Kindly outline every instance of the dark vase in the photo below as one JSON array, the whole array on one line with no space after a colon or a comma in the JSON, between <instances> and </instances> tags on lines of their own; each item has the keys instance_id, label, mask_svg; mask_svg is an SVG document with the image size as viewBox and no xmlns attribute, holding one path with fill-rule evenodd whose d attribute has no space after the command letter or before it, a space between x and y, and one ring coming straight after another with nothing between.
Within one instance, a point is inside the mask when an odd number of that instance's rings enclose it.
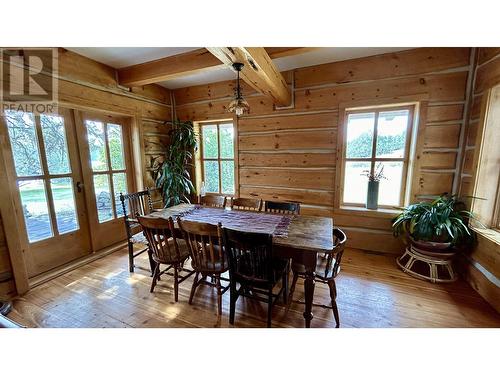
<instances>
[{"instance_id":1,"label":"dark vase","mask_svg":"<svg viewBox=\"0 0 500 375\"><path fill-rule=\"evenodd\" d=\"M378 201L379 185L379 181L368 181L368 188L367 193L366 208L369 209L374 209L374 210L378 208Z\"/></svg>"}]
</instances>

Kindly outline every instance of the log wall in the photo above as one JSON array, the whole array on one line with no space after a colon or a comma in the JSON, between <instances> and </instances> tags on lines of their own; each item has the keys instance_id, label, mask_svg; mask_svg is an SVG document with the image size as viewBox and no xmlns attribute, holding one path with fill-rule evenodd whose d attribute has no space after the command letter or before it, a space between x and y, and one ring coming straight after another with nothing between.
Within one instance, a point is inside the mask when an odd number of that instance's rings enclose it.
<instances>
[{"instance_id":1,"label":"log wall","mask_svg":"<svg viewBox=\"0 0 500 375\"><path fill-rule=\"evenodd\" d=\"M59 70L57 75L59 88L59 101L62 106L70 108L92 111L104 111L133 117L137 125L137 134L132 136L138 139L134 146L140 155L143 173L142 178L144 186L153 186L148 169L149 157L157 155L160 149L158 143L168 144L168 136L169 126L163 123L172 121L172 114L171 91L158 85L149 85L129 90L117 85L115 70L110 67L74 53L63 49L59 49ZM12 296L16 293L9 254L5 239L2 222L0 216L0 299Z\"/></svg>"},{"instance_id":2,"label":"log wall","mask_svg":"<svg viewBox=\"0 0 500 375\"><path fill-rule=\"evenodd\" d=\"M243 93L250 105L250 113L240 118L237 123L238 133L239 195L243 197L258 197L264 199L301 201L304 214L333 216L336 224L346 229L349 236L349 246L376 251L396 253L401 252L402 244L392 236L390 220L394 212L366 212L362 210L344 210L336 206L338 169L337 147L342 108L408 102L421 102L421 109L416 158L414 166L412 201L426 195L457 191L459 180L457 174L461 158L460 151L467 97L466 93L471 61L469 48L422 48L302 68L283 73L293 90L293 104L291 108L276 108L269 99L244 84ZM227 108L234 91L234 81L226 81L174 90L176 115L182 120L202 121L228 118Z\"/></svg>"}]
</instances>

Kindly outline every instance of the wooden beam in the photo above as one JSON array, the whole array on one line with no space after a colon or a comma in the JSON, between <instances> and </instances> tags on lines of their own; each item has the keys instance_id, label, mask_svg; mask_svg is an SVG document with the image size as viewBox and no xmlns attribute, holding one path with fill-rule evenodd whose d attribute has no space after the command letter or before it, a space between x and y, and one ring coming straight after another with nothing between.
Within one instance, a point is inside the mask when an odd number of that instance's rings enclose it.
<instances>
[{"instance_id":1,"label":"wooden beam","mask_svg":"<svg viewBox=\"0 0 500 375\"><path fill-rule=\"evenodd\" d=\"M272 62L271 58L264 48L260 47L208 47L207 49L226 65L230 66L235 62L240 62L246 64L240 74L244 81L256 90L267 96L272 98L274 103L284 106L289 106L291 103L291 92L284 78Z\"/></svg>"},{"instance_id":2,"label":"wooden beam","mask_svg":"<svg viewBox=\"0 0 500 375\"><path fill-rule=\"evenodd\" d=\"M141 86L158 82L167 81L171 79L196 73L202 71L220 68L222 66L221 61L204 48L147 62L118 69L119 84L125 86ZM267 47L266 50L272 59L306 53L316 49L315 47Z\"/></svg>"}]
</instances>

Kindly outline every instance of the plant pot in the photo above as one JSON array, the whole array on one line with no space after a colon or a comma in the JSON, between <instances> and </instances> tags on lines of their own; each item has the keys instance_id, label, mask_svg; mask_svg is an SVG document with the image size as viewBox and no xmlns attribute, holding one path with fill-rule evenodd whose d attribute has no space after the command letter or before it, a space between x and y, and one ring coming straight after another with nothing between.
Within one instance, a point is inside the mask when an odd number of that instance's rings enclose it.
<instances>
[{"instance_id":1,"label":"plant pot","mask_svg":"<svg viewBox=\"0 0 500 375\"><path fill-rule=\"evenodd\" d=\"M379 185L379 181L368 181L368 188L367 193L366 208L375 210L378 209L378 201Z\"/></svg>"},{"instance_id":2,"label":"plant pot","mask_svg":"<svg viewBox=\"0 0 500 375\"><path fill-rule=\"evenodd\" d=\"M446 259L454 255L456 253L452 250L452 246L451 242L436 242L420 240L416 240L410 236L410 239L412 247L419 252L424 255Z\"/></svg>"}]
</instances>

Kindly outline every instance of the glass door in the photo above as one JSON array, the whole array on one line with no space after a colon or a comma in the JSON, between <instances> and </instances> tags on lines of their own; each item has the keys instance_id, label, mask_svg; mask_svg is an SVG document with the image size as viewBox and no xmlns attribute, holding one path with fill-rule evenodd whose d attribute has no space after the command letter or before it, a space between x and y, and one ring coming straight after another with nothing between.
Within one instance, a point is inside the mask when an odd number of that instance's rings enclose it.
<instances>
[{"instance_id":1,"label":"glass door","mask_svg":"<svg viewBox=\"0 0 500 375\"><path fill-rule=\"evenodd\" d=\"M133 180L130 154L129 119L121 117L83 112L79 112L77 116L78 132L78 140L81 153L83 174L87 203L89 210L89 219L92 244L94 251L98 250L124 240L126 236L123 220L123 212L120 197L120 193L126 194L133 186Z\"/></svg>"},{"instance_id":2,"label":"glass door","mask_svg":"<svg viewBox=\"0 0 500 375\"><path fill-rule=\"evenodd\" d=\"M85 203L81 187L82 178L73 119L69 110L60 109L59 115L50 115L13 111L3 112L12 157L11 164L18 194L16 203L22 213L23 226L24 231L20 229L20 236L25 235L28 246L25 256L29 277L35 276L88 254L90 250L90 241Z\"/></svg>"}]
</instances>

